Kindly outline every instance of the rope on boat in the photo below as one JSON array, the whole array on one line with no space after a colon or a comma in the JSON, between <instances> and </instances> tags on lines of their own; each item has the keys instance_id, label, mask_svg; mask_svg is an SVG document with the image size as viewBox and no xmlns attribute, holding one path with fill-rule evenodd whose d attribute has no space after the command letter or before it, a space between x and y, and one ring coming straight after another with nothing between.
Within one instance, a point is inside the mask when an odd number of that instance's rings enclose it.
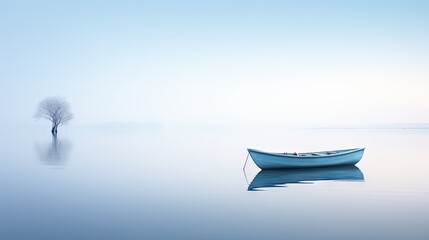
<instances>
[{"instance_id":1,"label":"rope on boat","mask_svg":"<svg viewBox=\"0 0 429 240\"><path fill-rule=\"evenodd\" d=\"M249 184L245 170L246 165L248 160L248 158L250 154L249 152L248 154L245 161L243 168L243 172L245 177L245 179L248 185L249 185Z\"/></svg>"},{"instance_id":2,"label":"rope on boat","mask_svg":"<svg viewBox=\"0 0 429 240\"><path fill-rule=\"evenodd\" d=\"M248 160L248 158L250 154L249 152L248 154L245 161L243 168L243 172L244 171Z\"/></svg>"}]
</instances>

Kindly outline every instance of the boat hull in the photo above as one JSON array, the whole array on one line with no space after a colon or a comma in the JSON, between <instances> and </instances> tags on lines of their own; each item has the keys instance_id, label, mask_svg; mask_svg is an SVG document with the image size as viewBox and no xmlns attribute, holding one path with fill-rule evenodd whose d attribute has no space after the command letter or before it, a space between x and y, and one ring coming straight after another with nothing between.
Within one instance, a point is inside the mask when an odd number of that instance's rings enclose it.
<instances>
[{"instance_id":1,"label":"boat hull","mask_svg":"<svg viewBox=\"0 0 429 240\"><path fill-rule=\"evenodd\" d=\"M355 149L339 150L327 151L330 152L337 152L337 154L318 156L312 156L315 155L319 155L325 152L304 153L300 156L296 156L279 153L269 153L253 149L247 149L250 155L257 166L262 169L270 169L293 168L305 168L324 167L339 166L350 165L354 165L360 161L364 153L365 148L357 148Z\"/></svg>"}]
</instances>

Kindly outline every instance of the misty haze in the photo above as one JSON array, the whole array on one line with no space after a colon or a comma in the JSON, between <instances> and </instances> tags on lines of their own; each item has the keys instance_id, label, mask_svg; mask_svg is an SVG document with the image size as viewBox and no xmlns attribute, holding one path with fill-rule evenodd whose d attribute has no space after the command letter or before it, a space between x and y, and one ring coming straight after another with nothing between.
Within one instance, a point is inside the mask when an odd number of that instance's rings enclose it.
<instances>
[{"instance_id":1,"label":"misty haze","mask_svg":"<svg viewBox=\"0 0 429 240\"><path fill-rule=\"evenodd\" d=\"M429 4L424 1L244 1L105 1L37 2L24 0L0 3L0 204L0 239L10 240L161 239L405 239L428 240L429 164L429 77Z\"/></svg>"}]
</instances>

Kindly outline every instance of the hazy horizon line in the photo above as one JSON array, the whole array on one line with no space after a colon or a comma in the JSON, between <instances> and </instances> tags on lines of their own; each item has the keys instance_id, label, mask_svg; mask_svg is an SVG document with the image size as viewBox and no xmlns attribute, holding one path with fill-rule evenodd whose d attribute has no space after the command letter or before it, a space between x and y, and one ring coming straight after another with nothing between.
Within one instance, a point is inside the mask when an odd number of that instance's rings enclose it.
<instances>
[{"instance_id":1,"label":"hazy horizon line","mask_svg":"<svg viewBox=\"0 0 429 240\"><path fill-rule=\"evenodd\" d=\"M429 123L384 123L362 124L311 124L287 123L283 124L251 123L240 124L236 123L170 123L144 122L134 122L119 121L115 122L82 123L75 124L71 123L65 126L71 127L94 128L159 128L170 127L209 128L252 128L250 127L259 128L278 128L301 129L429 129ZM17 124L26 127L42 127L42 123L33 123L31 124ZM48 123L43 123L43 125L47 125Z\"/></svg>"}]
</instances>

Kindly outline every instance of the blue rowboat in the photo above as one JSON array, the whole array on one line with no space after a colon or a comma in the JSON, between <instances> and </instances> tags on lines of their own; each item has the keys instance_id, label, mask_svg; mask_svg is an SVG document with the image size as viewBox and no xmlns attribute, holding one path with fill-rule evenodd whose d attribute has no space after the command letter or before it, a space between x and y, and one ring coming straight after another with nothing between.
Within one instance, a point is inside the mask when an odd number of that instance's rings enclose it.
<instances>
[{"instance_id":1,"label":"blue rowboat","mask_svg":"<svg viewBox=\"0 0 429 240\"><path fill-rule=\"evenodd\" d=\"M257 166L262 169L298 168L327 167L333 166L354 165L360 161L364 153L365 148L354 148L356 149L335 150L329 151L297 153L270 153L252 149L247 149L250 155Z\"/></svg>"},{"instance_id":2,"label":"blue rowboat","mask_svg":"<svg viewBox=\"0 0 429 240\"><path fill-rule=\"evenodd\" d=\"M258 190L261 188L282 187L291 184L296 184L320 181L364 181L364 176L358 167L354 166L336 166L338 167L316 168L294 169L281 169L261 170L256 176L248 187L248 191L253 191Z\"/></svg>"}]
</instances>

